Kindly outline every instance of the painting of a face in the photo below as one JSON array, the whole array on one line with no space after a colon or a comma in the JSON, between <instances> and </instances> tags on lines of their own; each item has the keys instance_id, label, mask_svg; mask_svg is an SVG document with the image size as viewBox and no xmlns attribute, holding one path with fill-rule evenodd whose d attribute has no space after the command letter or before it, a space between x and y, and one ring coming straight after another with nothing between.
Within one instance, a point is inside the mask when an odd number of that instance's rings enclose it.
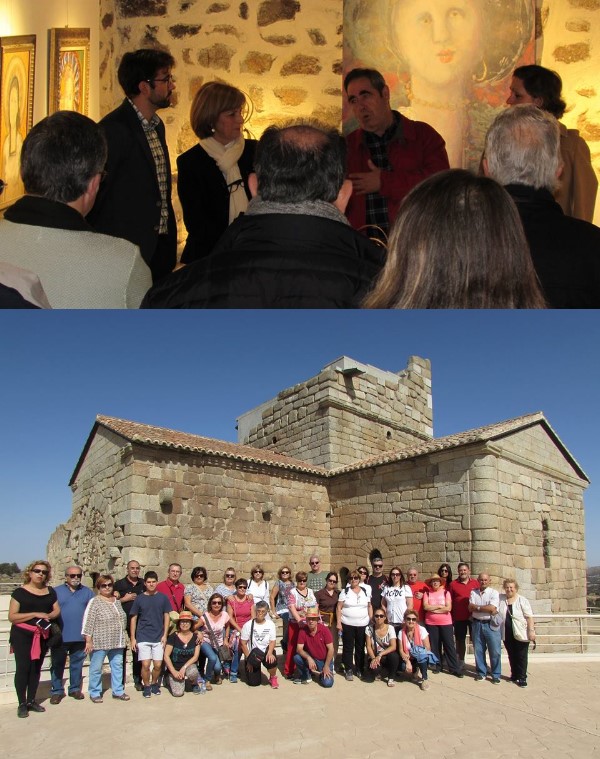
<instances>
[{"instance_id":1,"label":"painting of a face","mask_svg":"<svg viewBox=\"0 0 600 759\"><path fill-rule=\"evenodd\" d=\"M407 63L411 73L434 85L440 86L472 76L481 58L481 37L482 33L481 0L399 0L394 6L392 14L393 40L399 53Z\"/></svg>"}]
</instances>

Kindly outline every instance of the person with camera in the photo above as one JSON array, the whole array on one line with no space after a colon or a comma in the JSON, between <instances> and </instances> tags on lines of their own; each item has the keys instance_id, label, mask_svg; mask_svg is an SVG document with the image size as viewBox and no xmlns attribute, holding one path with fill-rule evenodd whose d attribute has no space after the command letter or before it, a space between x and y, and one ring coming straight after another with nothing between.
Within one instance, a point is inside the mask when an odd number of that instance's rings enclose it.
<instances>
[{"instance_id":1,"label":"person with camera","mask_svg":"<svg viewBox=\"0 0 600 759\"><path fill-rule=\"evenodd\" d=\"M69 684L68 695L76 700L84 700L82 689L83 667L86 656L86 645L82 632L82 623L87 605L94 597L94 591L82 584L83 569L76 565L72 565L65 570L65 582L55 588L61 612L58 622L62 630L62 643L51 649L51 691L50 704L58 705L65 696L63 678L67 657L69 657Z\"/></svg>"},{"instance_id":2,"label":"person with camera","mask_svg":"<svg viewBox=\"0 0 600 759\"><path fill-rule=\"evenodd\" d=\"M26 719L30 712L44 712L45 708L35 701L42 665L47 649L51 631L51 623L60 615L60 608L55 590L48 586L51 570L50 564L43 559L29 564L23 572L23 585L15 590L11 595L8 618L11 624L9 641L15 656L16 669L14 683L18 699L17 717Z\"/></svg>"},{"instance_id":3,"label":"person with camera","mask_svg":"<svg viewBox=\"0 0 600 759\"><path fill-rule=\"evenodd\" d=\"M261 684L261 664L265 667L269 674L269 685L276 690L279 686L276 674L277 660L274 653L276 638L276 628L274 623L267 615L269 608L267 602L261 600L256 603L255 610L256 618L246 622L242 628L240 643L245 657L245 666L248 685L257 686Z\"/></svg>"}]
</instances>

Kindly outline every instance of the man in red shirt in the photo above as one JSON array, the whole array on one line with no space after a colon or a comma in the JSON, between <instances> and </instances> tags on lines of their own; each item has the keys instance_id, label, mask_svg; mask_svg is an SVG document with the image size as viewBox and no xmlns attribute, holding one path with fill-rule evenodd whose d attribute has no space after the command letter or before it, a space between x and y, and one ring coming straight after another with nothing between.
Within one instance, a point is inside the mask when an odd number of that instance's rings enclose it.
<instances>
[{"instance_id":1,"label":"man in red shirt","mask_svg":"<svg viewBox=\"0 0 600 759\"><path fill-rule=\"evenodd\" d=\"M294 679L294 684L305 684L311 681L311 673L319 674L319 680L321 685L326 688L332 687L334 682L332 664L334 656L333 639L328 627L319 622L319 612L315 609L310 609L306 615L306 628L301 628L298 639L297 652L294 657L294 661L299 671L299 678Z\"/></svg>"},{"instance_id":2,"label":"man in red shirt","mask_svg":"<svg viewBox=\"0 0 600 759\"><path fill-rule=\"evenodd\" d=\"M422 609L423 593L428 588L427 583L418 580L418 569L412 565L407 571L407 583L413 594L413 609L418 615L421 622L424 618L424 610Z\"/></svg>"},{"instance_id":3,"label":"man in red shirt","mask_svg":"<svg viewBox=\"0 0 600 759\"><path fill-rule=\"evenodd\" d=\"M457 654L462 666L464 666L464 662L466 649L466 639L467 629L471 637L471 631L469 605L469 599L471 591L479 589L479 582L470 577L470 569L468 564L464 562L460 562L457 569L459 577L450 583L449 590L452 601L452 609L451 613L453 623Z\"/></svg>"},{"instance_id":4,"label":"man in red shirt","mask_svg":"<svg viewBox=\"0 0 600 759\"><path fill-rule=\"evenodd\" d=\"M182 573L182 568L180 564L176 563L171 563L168 569L168 578L160 583L156 586L156 591L166 596L170 603L173 611L178 613L182 610L184 601L184 586L179 579Z\"/></svg>"}]
</instances>

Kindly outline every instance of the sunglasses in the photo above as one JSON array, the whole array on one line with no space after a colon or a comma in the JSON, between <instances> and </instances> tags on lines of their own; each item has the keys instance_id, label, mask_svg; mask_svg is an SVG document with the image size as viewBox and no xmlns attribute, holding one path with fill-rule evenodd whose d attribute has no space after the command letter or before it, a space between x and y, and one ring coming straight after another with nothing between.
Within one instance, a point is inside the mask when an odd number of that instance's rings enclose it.
<instances>
[{"instance_id":1,"label":"sunglasses","mask_svg":"<svg viewBox=\"0 0 600 759\"><path fill-rule=\"evenodd\" d=\"M376 569L380 569L383 568L383 564L375 564L372 566Z\"/></svg>"},{"instance_id":2,"label":"sunglasses","mask_svg":"<svg viewBox=\"0 0 600 759\"><path fill-rule=\"evenodd\" d=\"M359 574L360 573L362 575L366 575L369 573L363 570L360 570Z\"/></svg>"},{"instance_id":3,"label":"sunglasses","mask_svg":"<svg viewBox=\"0 0 600 759\"><path fill-rule=\"evenodd\" d=\"M298 585L299 584L303 583L307 583L307 580L305 579L299 579L301 580L297 580Z\"/></svg>"},{"instance_id":4,"label":"sunglasses","mask_svg":"<svg viewBox=\"0 0 600 759\"><path fill-rule=\"evenodd\" d=\"M410 617L405 619L407 620L405 621L410 622L416 622L417 620L417 618Z\"/></svg>"},{"instance_id":5,"label":"sunglasses","mask_svg":"<svg viewBox=\"0 0 600 759\"><path fill-rule=\"evenodd\" d=\"M99 587L103 589L106 588L111 588L113 587L113 583L103 583L105 584L100 584L100 586Z\"/></svg>"},{"instance_id":6,"label":"sunglasses","mask_svg":"<svg viewBox=\"0 0 600 759\"><path fill-rule=\"evenodd\" d=\"M376 614L375 613L374 618L378 619L385 619L385 615L381 614Z\"/></svg>"},{"instance_id":7,"label":"sunglasses","mask_svg":"<svg viewBox=\"0 0 600 759\"><path fill-rule=\"evenodd\" d=\"M393 577L398 577L401 575L397 572L392 572L391 575Z\"/></svg>"},{"instance_id":8,"label":"sunglasses","mask_svg":"<svg viewBox=\"0 0 600 759\"><path fill-rule=\"evenodd\" d=\"M201 578L205 578L206 576L205 574L199 573L194 575L193 579Z\"/></svg>"},{"instance_id":9,"label":"sunglasses","mask_svg":"<svg viewBox=\"0 0 600 759\"><path fill-rule=\"evenodd\" d=\"M331 578L326 581L332 583L337 583L337 578Z\"/></svg>"},{"instance_id":10,"label":"sunglasses","mask_svg":"<svg viewBox=\"0 0 600 759\"><path fill-rule=\"evenodd\" d=\"M251 574L258 574L260 575L265 574L260 570L256 570Z\"/></svg>"},{"instance_id":11,"label":"sunglasses","mask_svg":"<svg viewBox=\"0 0 600 759\"><path fill-rule=\"evenodd\" d=\"M67 576L72 579L78 578L80 579L82 578L82 574L68 574Z\"/></svg>"},{"instance_id":12,"label":"sunglasses","mask_svg":"<svg viewBox=\"0 0 600 759\"><path fill-rule=\"evenodd\" d=\"M450 571L447 569L441 569L439 574L446 573L446 574Z\"/></svg>"},{"instance_id":13,"label":"sunglasses","mask_svg":"<svg viewBox=\"0 0 600 759\"><path fill-rule=\"evenodd\" d=\"M320 564L320 561L311 561L310 564L311 566Z\"/></svg>"},{"instance_id":14,"label":"sunglasses","mask_svg":"<svg viewBox=\"0 0 600 759\"><path fill-rule=\"evenodd\" d=\"M213 606L221 606L223 605L221 601L214 601L210 604Z\"/></svg>"},{"instance_id":15,"label":"sunglasses","mask_svg":"<svg viewBox=\"0 0 600 759\"><path fill-rule=\"evenodd\" d=\"M282 575L286 574L287 575L291 574L290 570L282 570L281 573Z\"/></svg>"},{"instance_id":16,"label":"sunglasses","mask_svg":"<svg viewBox=\"0 0 600 759\"><path fill-rule=\"evenodd\" d=\"M34 568L36 569L32 569L31 572L39 574L46 576L49 574L49 571L45 569L40 569Z\"/></svg>"},{"instance_id":17,"label":"sunglasses","mask_svg":"<svg viewBox=\"0 0 600 759\"><path fill-rule=\"evenodd\" d=\"M240 585L236 587L239 589L247 590L245 589L247 589L247 585Z\"/></svg>"},{"instance_id":18,"label":"sunglasses","mask_svg":"<svg viewBox=\"0 0 600 759\"><path fill-rule=\"evenodd\" d=\"M225 574L225 577L229 579L231 578L235 578L235 574Z\"/></svg>"}]
</instances>

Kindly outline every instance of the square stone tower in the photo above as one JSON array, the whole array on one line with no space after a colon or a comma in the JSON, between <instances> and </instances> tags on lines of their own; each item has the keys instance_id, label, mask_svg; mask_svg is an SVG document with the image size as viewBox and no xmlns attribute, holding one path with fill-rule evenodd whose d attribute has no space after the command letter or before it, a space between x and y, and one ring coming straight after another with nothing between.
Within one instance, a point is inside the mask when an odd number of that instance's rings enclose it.
<instances>
[{"instance_id":1,"label":"square stone tower","mask_svg":"<svg viewBox=\"0 0 600 759\"><path fill-rule=\"evenodd\" d=\"M398 373L388 372L344 356L327 365L313 378L280 392L277 397L238 417L238 442L260 448L267 448L330 469L417 443L431 440L433 435L431 369L429 360L411 356L406 369Z\"/></svg>"}]
</instances>

